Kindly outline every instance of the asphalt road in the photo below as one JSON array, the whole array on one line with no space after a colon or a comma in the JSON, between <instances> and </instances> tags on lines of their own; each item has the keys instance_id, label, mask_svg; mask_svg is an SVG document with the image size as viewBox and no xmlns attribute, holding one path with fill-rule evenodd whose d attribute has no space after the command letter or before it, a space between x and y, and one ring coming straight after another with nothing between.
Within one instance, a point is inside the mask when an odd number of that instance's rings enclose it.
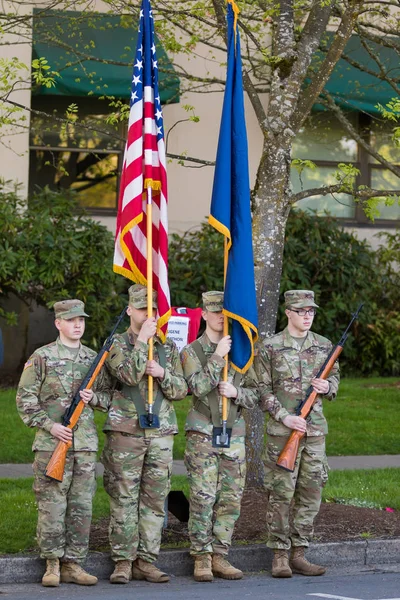
<instances>
[{"instance_id":1,"label":"asphalt road","mask_svg":"<svg viewBox=\"0 0 400 600\"><path fill-rule=\"evenodd\" d=\"M62 585L58 588L44 588L39 584L13 584L0 586L0 598L7 600L53 600L75 599L118 600L281 600L316 600L320 599L335 600L400 600L400 565L387 565L379 567L351 570L337 569L322 577L308 577L296 576L291 579L281 580L273 579L266 573L248 575L245 579L235 582L216 580L212 583L197 583L188 577L174 577L170 583L165 585L150 584L145 582L132 582L127 585L114 586L105 581L100 581L98 585L86 588L69 584Z\"/></svg>"}]
</instances>

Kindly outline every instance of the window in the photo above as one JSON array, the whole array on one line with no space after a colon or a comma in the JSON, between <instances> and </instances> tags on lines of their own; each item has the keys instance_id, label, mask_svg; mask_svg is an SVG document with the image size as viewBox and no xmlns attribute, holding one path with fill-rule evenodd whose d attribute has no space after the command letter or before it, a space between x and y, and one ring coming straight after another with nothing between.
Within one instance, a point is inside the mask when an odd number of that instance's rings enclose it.
<instances>
[{"instance_id":1,"label":"window","mask_svg":"<svg viewBox=\"0 0 400 600\"><path fill-rule=\"evenodd\" d=\"M377 151L388 161L400 167L400 148L396 147L392 139L393 123L381 122L374 121L371 125L371 145ZM368 154L368 170L372 188L392 190L400 189L400 179L393 173L382 165L373 157ZM386 206L382 205L379 207L380 215L380 219L391 220L400 220L400 207L398 202L394 202L392 206Z\"/></svg>"},{"instance_id":2,"label":"window","mask_svg":"<svg viewBox=\"0 0 400 600\"><path fill-rule=\"evenodd\" d=\"M319 112L312 115L301 130L295 141L292 154L293 158L308 159L317 165L316 169L305 168L300 175L296 169L292 168L291 183L294 192L335 184L334 174L340 162L347 162L357 165L357 144L351 139L337 120L326 112ZM296 205L303 210L312 210L321 215L327 212L338 217L350 219L355 218L355 205L352 197L346 194L332 194L325 196L321 195L303 199Z\"/></svg>"},{"instance_id":3,"label":"window","mask_svg":"<svg viewBox=\"0 0 400 600\"><path fill-rule=\"evenodd\" d=\"M293 146L292 158L308 159L315 163L316 169L305 168L300 175L296 169L292 168L291 180L293 192L330 185L336 183L333 175L340 163L351 163L361 171L356 185L365 185L372 188L389 190L400 189L400 179L379 163L351 138L337 120L326 112L316 112L311 115L297 137ZM352 224L372 225L365 215L361 207L348 194L331 194L326 196L318 195L298 201L297 206L304 210L311 210L321 215L327 212ZM371 145L389 161L400 165L400 148L396 148L392 140L392 124L373 119L362 114L353 112L347 115L355 128L361 131ZM396 225L400 217L400 206L395 201L392 206L379 205L380 216L375 223L380 226L385 225Z\"/></svg>"},{"instance_id":4,"label":"window","mask_svg":"<svg viewBox=\"0 0 400 600\"><path fill-rule=\"evenodd\" d=\"M124 144L124 132L107 125L105 115L91 113L92 108L80 98L79 105L80 126L76 125L72 122L64 122L67 105L62 102L57 102L59 109L48 110L43 109L43 98L41 104L41 114L32 113L30 135L30 188L31 192L36 186L42 187L46 185L55 190L71 189L76 192L81 205L100 213L115 212L117 205L118 183ZM51 113L52 117L43 116L46 112ZM98 100L95 106L101 106Z\"/></svg>"}]
</instances>

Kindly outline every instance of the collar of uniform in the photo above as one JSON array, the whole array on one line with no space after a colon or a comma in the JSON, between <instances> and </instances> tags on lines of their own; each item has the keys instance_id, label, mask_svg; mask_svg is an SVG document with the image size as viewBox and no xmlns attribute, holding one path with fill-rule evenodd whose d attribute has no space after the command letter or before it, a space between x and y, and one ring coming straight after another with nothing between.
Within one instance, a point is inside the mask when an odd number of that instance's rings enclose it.
<instances>
[{"instance_id":1,"label":"collar of uniform","mask_svg":"<svg viewBox=\"0 0 400 600\"><path fill-rule=\"evenodd\" d=\"M287 326L283 331L283 343L284 347L293 348L300 351L300 347L291 335ZM305 341L301 347L301 352L311 347L319 344L317 339L315 335L312 331L308 331Z\"/></svg>"},{"instance_id":2,"label":"collar of uniform","mask_svg":"<svg viewBox=\"0 0 400 600\"><path fill-rule=\"evenodd\" d=\"M57 351L58 357L61 359L67 359L71 360L71 355L65 350L66 346L62 343L60 337L58 337L56 341ZM75 357L74 362L76 362L80 354L82 353L83 349L81 342L79 344L79 350Z\"/></svg>"},{"instance_id":3,"label":"collar of uniform","mask_svg":"<svg viewBox=\"0 0 400 600\"><path fill-rule=\"evenodd\" d=\"M127 333L129 341L129 342L131 345L135 345L138 334L134 333L130 326L126 333Z\"/></svg>"},{"instance_id":4,"label":"collar of uniform","mask_svg":"<svg viewBox=\"0 0 400 600\"><path fill-rule=\"evenodd\" d=\"M199 339L199 340L202 344L202 345L205 350L213 351L217 348L217 343L211 341L205 331Z\"/></svg>"},{"instance_id":5,"label":"collar of uniform","mask_svg":"<svg viewBox=\"0 0 400 600\"><path fill-rule=\"evenodd\" d=\"M138 335L139 334L134 333L130 326L126 333L127 333L129 341L130 344L134 346L136 342ZM158 337L159 336L154 336L153 340L161 343L161 342Z\"/></svg>"}]
</instances>

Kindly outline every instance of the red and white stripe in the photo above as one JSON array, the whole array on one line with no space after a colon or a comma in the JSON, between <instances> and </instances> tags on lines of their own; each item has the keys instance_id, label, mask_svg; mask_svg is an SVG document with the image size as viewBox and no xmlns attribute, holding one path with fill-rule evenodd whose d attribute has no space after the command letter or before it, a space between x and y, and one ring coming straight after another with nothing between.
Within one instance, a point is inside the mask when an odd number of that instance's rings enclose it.
<instances>
[{"instance_id":1,"label":"red and white stripe","mask_svg":"<svg viewBox=\"0 0 400 600\"><path fill-rule=\"evenodd\" d=\"M155 117L154 91L152 87L144 87L144 101L140 99L133 103L130 110L128 134L121 177L114 259L114 270L134 281L146 285L147 281L147 238L146 231L147 209L147 191L144 187L144 181L150 179L161 182L161 190L151 190L152 204L152 230L153 288L158 294L158 318L159 327L165 335L170 309L170 297L168 279L168 232L167 209L167 184L165 144L162 136L157 142L157 129Z\"/></svg>"}]
</instances>

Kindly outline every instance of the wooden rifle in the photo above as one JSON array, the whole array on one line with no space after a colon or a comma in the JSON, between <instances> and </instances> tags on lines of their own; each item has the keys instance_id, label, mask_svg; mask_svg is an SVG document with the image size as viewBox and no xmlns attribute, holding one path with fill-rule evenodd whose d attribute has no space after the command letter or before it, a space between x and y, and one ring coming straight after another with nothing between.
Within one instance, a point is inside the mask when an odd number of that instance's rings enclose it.
<instances>
[{"instance_id":1,"label":"wooden rifle","mask_svg":"<svg viewBox=\"0 0 400 600\"><path fill-rule=\"evenodd\" d=\"M125 307L121 313L111 333L104 343L103 346L91 365L88 372L82 382L73 399L72 403L66 411L63 417L62 425L72 430L76 425L85 406L85 404L80 396L80 391L87 389L91 389L112 347L116 330L126 314L127 307ZM64 473L67 452L73 443L60 440L57 445L53 453L47 466L45 474L50 478L57 481L62 482Z\"/></svg>"},{"instance_id":2,"label":"wooden rifle","mask_svg":"<svg viewBox=\"0 0 400 600\"><path fill-rule=\"evenodd\" d=\"M295 462L297 457L300 441L304 437L305 433L293 429L285 446L280 454L276 464L283 469L288 471L293 472L295 468ZM361 303L356 311L353 315L349 324L338 343L331 350L322 366L314 378L327 379L335 363L342 351L348 336L349 331L353 323L358 317L359 313L362 309L363 303ZM317 398L318 394L311 385L306 392L305 398L299 402L295 415L307 419Z\"/></svg>"}]
</instances>

